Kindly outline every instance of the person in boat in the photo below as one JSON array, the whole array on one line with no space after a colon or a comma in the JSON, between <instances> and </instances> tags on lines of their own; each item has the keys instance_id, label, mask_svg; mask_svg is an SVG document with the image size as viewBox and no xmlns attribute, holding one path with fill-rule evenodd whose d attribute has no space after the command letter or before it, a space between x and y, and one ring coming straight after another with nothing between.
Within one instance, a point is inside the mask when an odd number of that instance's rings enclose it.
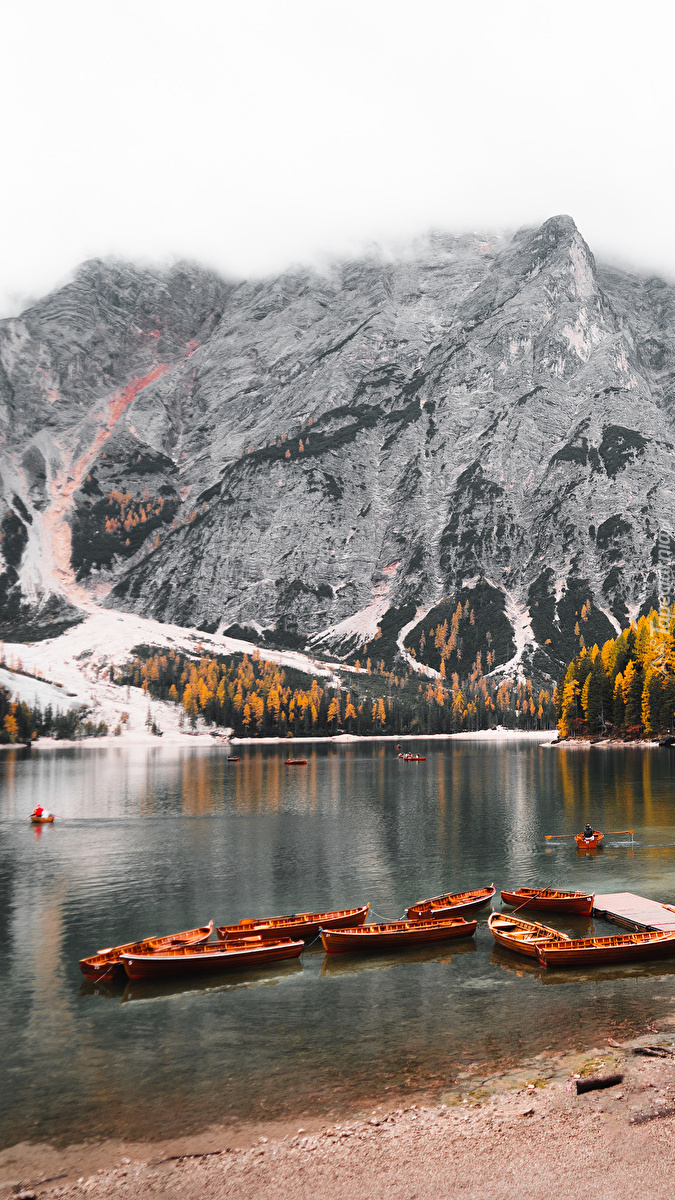
<instances>
[{"instance_id":1,"label":"person in boat","mask_svg":"<svg viewBox=\"0 0 675 1200\"><path fill-rule=\"evenodd\" d=\"M42 806L38 805L33 811L31 815L32 816L37 818L41 818L43 816L44 810Z\"/></svg>"},{"instance_id":2,"label":"person in boat","mask_svg":"<svg viewBox=\"0 0 675 1200\"><path fill-rule=\"evenodd\" d=\"M594 836L594 830L592 826L587 822L583 833L584 839L592 839Z\"/></svg>"}]
</instances>

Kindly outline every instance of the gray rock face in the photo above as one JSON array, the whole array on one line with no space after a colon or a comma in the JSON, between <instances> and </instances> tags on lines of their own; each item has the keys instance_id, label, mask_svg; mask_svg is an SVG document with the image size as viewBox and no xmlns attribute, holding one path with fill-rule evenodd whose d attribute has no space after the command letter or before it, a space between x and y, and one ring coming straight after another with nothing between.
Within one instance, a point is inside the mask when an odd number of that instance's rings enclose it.
<instances>
[{"instance_id":1,"label":"gray rock face","mask_svg":"<svg viewBox=\"0 0 675 1200\"><path fill-rule=\"evenodd\" d=\"M655 598L655 547L659 530L675 525L672 454L675 358L675 289L664 282L598 266L570 217L556 217L511 239L435 236L395 263L366 259L337 266L325 275L301 271L257 283L228 284L194 266L163 274L117 264L87 263L73 283L0 328L5 621L12 604L39 606L56 593L78 602L72 581L122 608L185 624L263 626L288 643L305 640L346 653L374 636L387 611L391 630L457 595L500 596L514 635L501 657L551 675L578 645L572 629L587 598L592 612L582 631L587 642L602 639Z\"/></svg>"}]
</instances>

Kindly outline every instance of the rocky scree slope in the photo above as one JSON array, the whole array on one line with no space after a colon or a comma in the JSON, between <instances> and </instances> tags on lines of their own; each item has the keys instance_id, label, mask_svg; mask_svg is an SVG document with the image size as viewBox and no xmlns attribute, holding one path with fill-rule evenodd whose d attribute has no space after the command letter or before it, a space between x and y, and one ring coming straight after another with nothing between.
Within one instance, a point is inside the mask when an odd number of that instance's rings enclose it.
<instances>
[{"instance_id":1,"label":"rocky scree slope","mask_svg":"<svg viewBox=\"0 0 675 1200\"><path fill-rule=\"evenodd\" d=\"M209 629L237 627L281 645L307 645L352 658L364 651L389 660L407 648L435 667L433 638L420 650L421 632L450 617L459 600L474 613L467 652L492 646L493 667L555 677L579 644L573 628L587 599L592 602L580 629L587 643L603 640L656 599L656 546L659 530L674 526L675 287L598 265L570 217L554 217L537 230L522 230L511 238L433 235L396 262L371 257L335 266L323 274L301 270L258 282L230 283L189 264L163 274L118 263L85 263L72 283L0 327L2 542L1 615L6 627L47 628L45 617L68 619L91 599L150 616Z\"/></svg>"}]
</instances>

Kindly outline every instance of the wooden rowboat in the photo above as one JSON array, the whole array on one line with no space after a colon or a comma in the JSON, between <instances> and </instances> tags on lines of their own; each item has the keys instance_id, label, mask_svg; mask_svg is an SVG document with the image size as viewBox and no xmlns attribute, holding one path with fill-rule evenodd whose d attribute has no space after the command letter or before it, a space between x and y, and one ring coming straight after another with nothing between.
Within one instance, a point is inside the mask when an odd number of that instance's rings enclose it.
<instances>
[{"instance_id":1,"label":"wooden rowboat","mask_svg":"<svg viewBox=\"0 0 675 1200\"><path fill-rule=\"evenodd\" d=\"M538 960L545 967L598 965L660 957L675 956L675 932L658 930L617 935L569 940L563 943L548 941L538 943L536 949Z\"/></svg>"},{"instance_id":2,"label":"wooden rowboat","mask_svg":"<svg viewBox=\"0 0 675 1200\"><path fill-rule=\"evenodd\" d=\"M308 761L307 759L289 759L285 761L285 765L307 765Z\"/></svg>"},{"instance_id":3,"label":"wooden rowboat","mask_svg":"<svg viewBox=\"0 0 675 1200\"><path fill-rule=\"evenodd\" d=\"M321 928L350 927L361 925L365 922L370 905L366 905L356 908L319 913L301 913L269 918L251 919L243 919L236 925L217 927L217 936L222 941L237 939L250 934L258 934L269 939L274 939L280 936L310 940L317 936Z\"/></svg>"},{"instance_id":4,"label":"wooden rowboat","mask_svg":"<svg viewBox=\"0 0 675 1200\"><path fill-rule=\"evenodd\" d=\"M54 814L50 814L43 816L36 816L32 814L31 815L30 819L32 823L36 824L53 823L54 819Z\"/></svg>"},{"instance_id":5,"label":"wooden rowboat","mask_svg":"<svg viewBox=\"0 0 675 1200\"><path fill-rule=\"evenodd\" d=\"M304 947L303 941L283 938L272 941L254 935L235 941L206 945L186 946L149 954L125 952L121 955L121 961L128 978L132 980L165 978L180 975L190 975L251 967L264 963L299 957Z\"/></svg>"},{"instance_id":6,"label":"wooden rowboat","mask_svg":"<svg viewBox=\"0 0 675 1200\"><path fill-rule=\"evenodd\" d=\"M100 950L97 954L80 960L79 964L83 975L89 980L94 981L105 978L106 982L115 976L123 973L123 967L120 958L123 953L149 954L183 946L192 946L206 943L211 935L213 928L213 920L208 925L168 936L148 938L142 940Z\"/></svg>"},{"instance_id":7,"label":"wooden rowboat","mask_svg":"<svg viewBox=\"0 0 675 1200\"><path fill-rule=\"evenodd\" d=\"M510 951L536 959L536 949L539 942L569 941L568 936L546 925L522 920L518 917L493 911L488 919L488 927L499 945Z\"/></svg>"},{"instance_id":8,"label":"wooden rowboat","mask_svg":"<svg viewBox=\"0 0 675 1200\"><path fill-rule=\"evenodd\" d=\"M503 903L532 910L536 909L587 916L591 915L595 894L588 894L580 892L548 888L541 889L522 887L514 891L501 890L501 898Z\"/></svg>"},{"instance_id":9,"label":"wooden rowboat","mask_svg":"<svg viewBox=\"0 0 675 1200\"><path fill-rule=\"evenodd\" d=\"M581 848L589 848L587 849L597 848L603 840L605 834L594 829L592 837L587 837L582 833L575 835L575 841L577 846Z\"/></svg>"},{"instance_id":10,"label":"wooden rowboat","mask_svg":"<svg viewBox=\"0 0 675 1200\"><path fill-rule=\"evenodd\" d=\"M377 924L368 924L355 928L321 929L321 938L326 953L357 952L370 952L417 945L425 943L472 936L475 932L477 922L456 917L444 920L400 921Z\"/></svg>"},{"instance_id":11,"label":"wooden rowboat","mask_svg":"<svg viewBox=\"0 0 675 1200\"><path fill-rule=\"evenodd\" d=\"M496 887L492 884L485 887L461 893L448 893L418 902L405 910L406 918L410 920L427 919L431 918L438 919L448 916L463 916L470 912L476 911L489 902L495 894Z\"/></svg>"}]
</instances>

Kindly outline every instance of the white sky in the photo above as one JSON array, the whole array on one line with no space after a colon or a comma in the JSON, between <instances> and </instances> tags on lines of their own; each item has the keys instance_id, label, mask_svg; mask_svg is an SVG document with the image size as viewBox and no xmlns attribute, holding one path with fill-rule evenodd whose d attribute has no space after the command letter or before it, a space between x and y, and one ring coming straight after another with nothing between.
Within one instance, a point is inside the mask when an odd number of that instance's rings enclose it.
<instances>
[{"instance_id":1,"label":"white sky","mask_svg":"<svg viewBox=\"0 0 675 1200\"><path fill-rule=\"evenodd\" d=\"M25 0L4 7L2 30L0 176L0 312L18 311L20 299L49 290L88 256L114 254L152 261L191 256L232 275L267 273L320 255L359 251L365 244L409 239L433 226L457 231L535 224L558 212L571 213L595 254L675 277L673 5L659 0L570 0L557 4L544 0L184 0Z\"/></svg>"}]
</instances>

